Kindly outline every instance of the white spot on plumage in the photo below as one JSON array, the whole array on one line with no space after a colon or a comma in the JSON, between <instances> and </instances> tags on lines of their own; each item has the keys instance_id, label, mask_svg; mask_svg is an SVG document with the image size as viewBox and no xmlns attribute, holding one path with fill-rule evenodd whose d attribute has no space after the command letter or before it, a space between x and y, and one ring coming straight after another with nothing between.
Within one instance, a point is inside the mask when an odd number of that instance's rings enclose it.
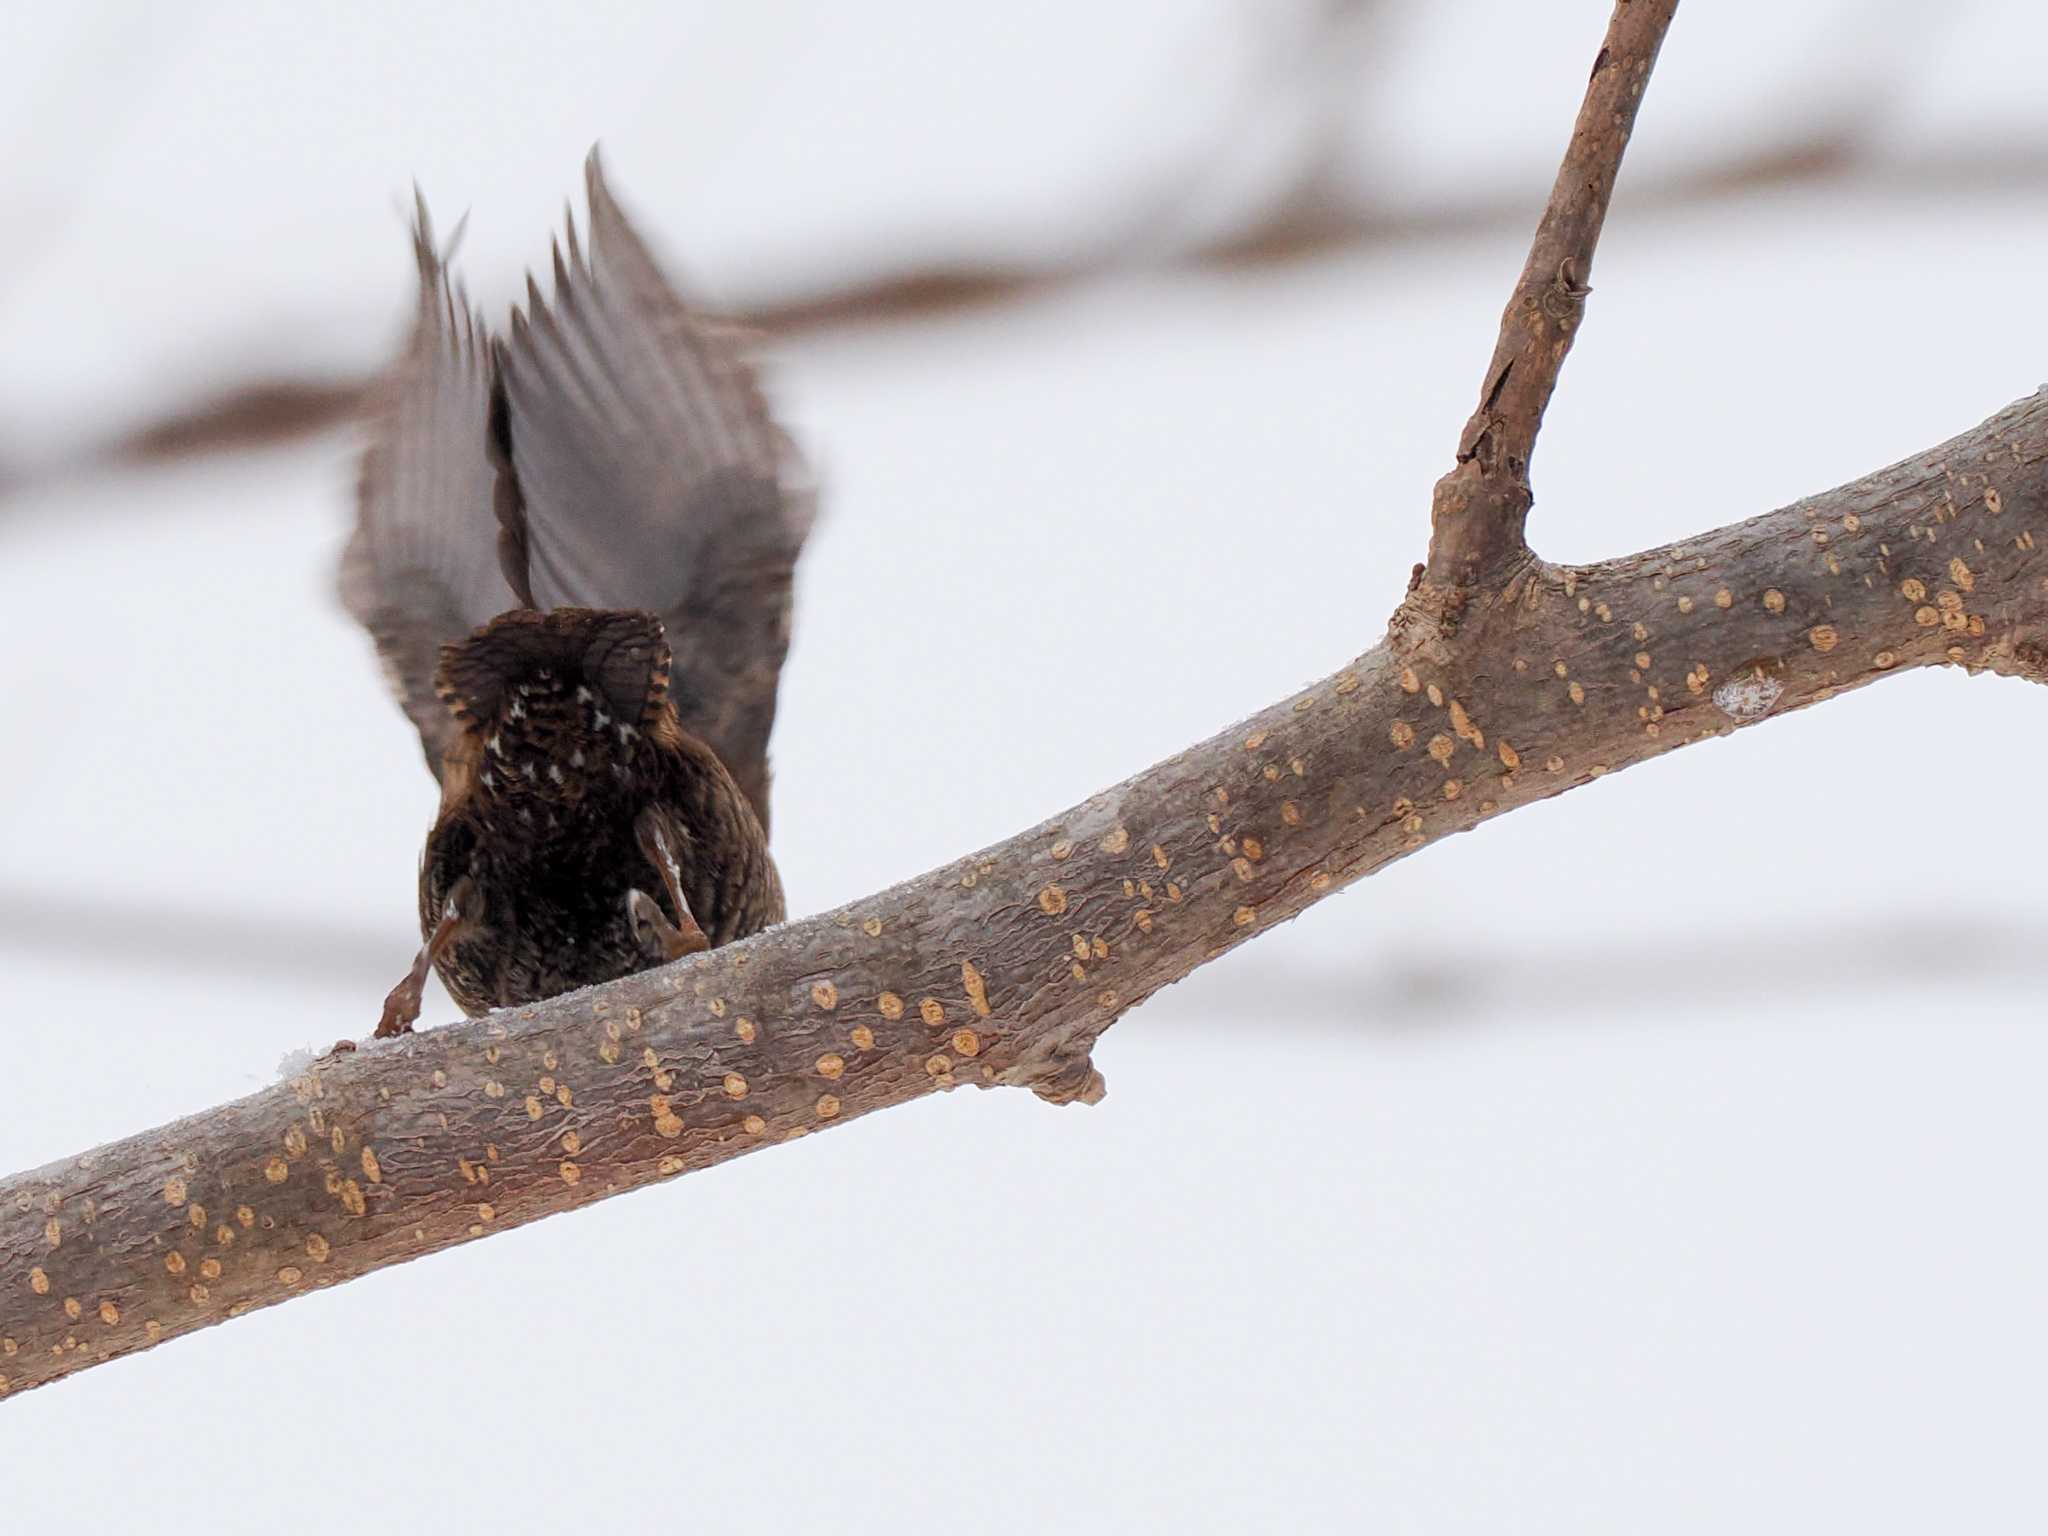
<instances>
[{"instance_id":1,"label":"white spot on plumage","mask_svg":"<svg viewBox=\"0 0 2048 1536\"><path fill-rule=\"evenodd\" d=\"M595 712L594 725L597 730L603 730L610 722L610 716L600 709Z\"/></svg>"},{"instance_id":2,"label":"white spot on plumage","mask_svg":"<svg viewBox=\"0 0 2048 1536\"><path fill-rule=\"evenodd\" d=\"M582 748L578 748L573 751L570 761L572 768L582 768L586 760Z\"/></svg>"},{"instance_id":3,"label":"white spot on plumage","mask_svg":"<svg viewBox=\"0 0 2048 1536\"><path fill-rule=\"evenodd\" d=\"M559 765L550 762L548 769L548 775L551 781L558 785L564 783L563 775Z\"/></svg>"},{"instance_id":4,"label":"white spot on plumage","mask_svg":"<svg viewBox=\"0 0 2048 1536\"><path fill-rule=\"evenodd\" d=\"M537 775L535 765L530 761L519 766L521 774L528 782L537 782Z\"/></svg>"}]
</instances>

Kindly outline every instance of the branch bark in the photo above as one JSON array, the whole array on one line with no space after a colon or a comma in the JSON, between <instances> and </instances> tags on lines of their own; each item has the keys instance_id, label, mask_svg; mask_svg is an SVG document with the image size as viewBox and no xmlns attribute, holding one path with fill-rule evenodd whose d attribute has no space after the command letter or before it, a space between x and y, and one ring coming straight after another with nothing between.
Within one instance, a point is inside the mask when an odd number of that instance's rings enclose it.
<instances>
[{"instance_id":1,"label":"branch bark","mask_svg":"<svg viewBox=\"0 0 2048 1536\"><path fill-rule=\"evenodd\" d=\"M1435 486L1427 580L1458 589L1488 579L1528 554L1523 525L1533 498L1527 473L1541 421L1582 316L1597 242L1638 109L1678 0L1619 0L1592 69L1588 90L1521 276L1506 308L1478 406L1460 438L1456 467Z\"/></svg>"},{"instance_id":2,"label":"branch bark","mask_svg":"<svg viewBox=\"0 0 2048 1536\"><path fill-rule=\"evenodd\" d=\"M251 1310L959 1085L1028 1087L1056 1103L1100 1097L1090 1051L1104 1028L1155 991L1327 895L1432 842L1638 762L1920 665L2048 675L2048 389L1945 444L1830 492L1678 544L1583 567L1510 560L1497 580L1425 581L1407 596L1380 644L1329 678L1016 838L851 905L654 972L344 1057L223 1107L0 1182L0 1394L17 1392ZM1650 0L1621 0L1618 17L1650 15ZM1565 241L1591 259L1589 233Z\"/></svg>"}]
</instances>

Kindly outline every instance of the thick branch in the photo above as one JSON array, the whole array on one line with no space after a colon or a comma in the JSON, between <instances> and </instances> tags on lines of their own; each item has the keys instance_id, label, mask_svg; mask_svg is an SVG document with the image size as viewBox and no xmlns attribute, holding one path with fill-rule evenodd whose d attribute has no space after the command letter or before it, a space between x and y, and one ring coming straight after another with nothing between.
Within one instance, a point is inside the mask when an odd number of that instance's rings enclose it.
<instances>
[{"instance_id":1,"label":"thick branch","mask_svg":"<svg viewBox=\"0 0 2048 1536\"><path fill-rule=\"evenodd\" d=\"M1914 666L1945 663L2038 675L2048 646L2048 390L1947 444L1835 491L1677 545L1583 568L1524 567L1510 589L1452 626L1417 596L1375 650L1321 684L1005 843L853 905L659 971L342 1058L229 1106L0 1182L0 1390L15 1392L250 1310L964 1083L1026 1085L1057 1101L1100 1092L1088 1052L1105 1026L1162 986L1405 852L1650 757Z\"/></svg>"},{"instance_id":2,"label":"thick branch","mask_svg":"<svg viewBox=\"0 0 2048 1536\"><path fill-rule=\"evenodd\" d=\"M1025 1085L1058 1102L1099 1096L1092 1043L1121 1012L1247 937L1428 842L1650 757L1914 666L1947 663L2042 677L2048 658L2048 390L1947 444L1823 496L1671 547L1579 569L1541 566L1520 548L1527 454L1570 335L1612 174L1672 0L1623 0L1516 304L1455 480L1483 490L1507 470L1521 500L1438 500L1434 580L1409 597L1378 647L1325 682L999 846L849 907L656 972L339 1059L223 1108L0 1183L0 1394L17 1391L264 1305L963 1083Z\"/></svg>"},{"instance_id":3,"label":"thick branch","mask_svg":"<svg viewBox=\"0 0 2048 1536\"><path fill-rule=\"evenodd\" d=\"M1678 0L1617 0L1571 139L1522 273L1505 311L1478 405L1460 438L1456 466L1435 488L1428 579L1439 587L1465 588L1480 584L1526 554L1524 523L1532 498L1528 470L1541 421L1582 315L1597 243L1640 102Z\"/></svg>"}]
</instances>

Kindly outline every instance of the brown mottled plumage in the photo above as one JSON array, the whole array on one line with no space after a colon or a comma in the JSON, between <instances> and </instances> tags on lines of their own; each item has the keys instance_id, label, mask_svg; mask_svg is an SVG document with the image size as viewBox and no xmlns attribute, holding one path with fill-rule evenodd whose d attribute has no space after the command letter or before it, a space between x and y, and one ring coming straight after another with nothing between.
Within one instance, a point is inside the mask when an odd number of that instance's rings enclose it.
<instances>
[{"instance_id":1,"label":"brown mottled plumage","mask_svg":"<svg viewBox=\"0 0 2048 1536\"><path fill-rule=\"evenodd\" d=\"M811 523L812 502L799 459L770 416L733 334L691 311L676 294L610 194L594 151L586 167L592 234L587 258L570 222L566 257L556 248L551 301L533 283L505 338L495 339L451 287L422 202L414 235L422 293L412 338L378 393L361 475L357 526L341 564L343 602L371 632L398 700L415 725L443 796L422 860L420 906L425 947L386 1004L379 1035L410 1028L430 964L469 1014L605 980L756 931L784 917L782 886L767 848L768 740L788 640L793 568Z\"/></svg>"}]
</instances>

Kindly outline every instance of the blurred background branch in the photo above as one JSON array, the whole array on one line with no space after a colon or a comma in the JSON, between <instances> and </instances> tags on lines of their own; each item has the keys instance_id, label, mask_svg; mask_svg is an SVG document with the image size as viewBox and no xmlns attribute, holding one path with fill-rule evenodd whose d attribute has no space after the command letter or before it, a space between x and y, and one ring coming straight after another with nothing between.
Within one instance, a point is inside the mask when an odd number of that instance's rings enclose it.
<instances>
[{"instance_id":1,"label":"blurred background branch","mask_svg":"<svg viewBox=\"0 0 2048 1536\"><path fill-rule=\"evenodd\" d=\"M1172 153L1155 166L1126 165L1128 184L1109 209L1077 210L1060 239L954 257L949 238L903 240L879 263L863 256L836 273L829 257L794 281L775 282L734 314L775 341L834 331L905 326L1037 299L1114 274L1171 269L1252 275L1364 248L1423 248L1480 234L1521 232L1538 207L1524 186L1469 177L1420 187L1386 174L1374 140L1402 30L1421 25L1420 7L1389 0L1292 0L1292 4L1223 6L1204 45L1238 61L1225 88L1198 102ZM1849 55L1795 111L1681 162L1647 170L1631 192L1631 218L1639 223L1780 192L1834 189L1900 203L1994 189L2020 194L2048 189L2048 135L2003 135L1935 146L1901 141L1894 131L1909 85L1920 78L1928 52L1967 10L1879 0L1861 8L1860 53ZM0 498L100 466L154 463L293 440L348 420L368 379L366 372L250 361L200 389L166 388L144 416L109 434L88 419L59 434L76 445L60 455L32 454L0 430ZM46 186L16 204L15 274L72 221L78 186ZM1189 113L1170 76L1133 89L1133 114L1150 121ZM120 41L116 66L141 81L165 35L145 29ZM88 68L101 68L115 39L87 30L67 67L74 85ZM77 152L90 164L109 152L114 125L104 118ZM233 354L232 337L194 340L198 356ZM302 324L311 355L331 320L307 316ZM59 66L43 78L43 96L55 95L68 70ZM0 377L0 403L25 381ZM271 332L265 353L295 350ZM6 307L8 272L0 269L0 313Z\"/></svg>"}]
</instances>

